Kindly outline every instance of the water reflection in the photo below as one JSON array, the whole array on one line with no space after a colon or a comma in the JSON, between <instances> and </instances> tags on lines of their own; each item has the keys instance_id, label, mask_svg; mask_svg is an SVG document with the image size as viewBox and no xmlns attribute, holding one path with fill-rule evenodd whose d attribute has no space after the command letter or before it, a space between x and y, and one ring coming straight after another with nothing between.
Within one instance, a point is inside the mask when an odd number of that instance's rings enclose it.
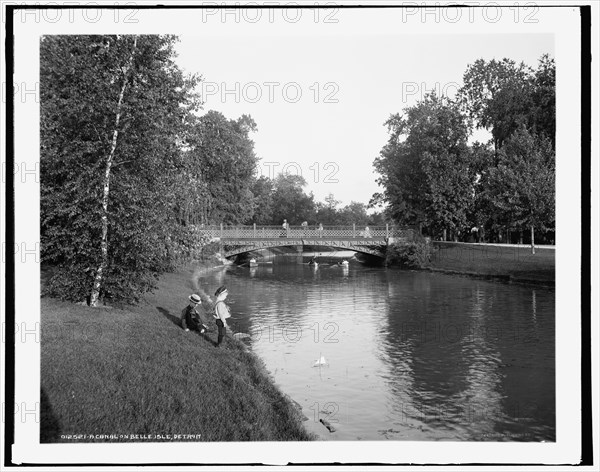
<instances>
[{"instance_id":1,"label":"water reflection","mask_svg":"<svg viewBox=\"0 0 600 472\"><path fill-rule=\"evenodd\" d=\"M505 312L525 314L529 289L451 278L442 278L425 274L413 274L410 286L403 281L405 274L387 279L390 306L384 357L390 369L386 377L391 392L390 401L396 428L385 436L423 438L507 441L511 440L554 439L554 417L554 391L549 384L554 378L552 348L531 355L528 345L514 343L525 340L509 336L520 327L505 320ZM529 375L536 370L535 364L548 372L541 375L546 381L549 392L537 390L533 396L524 378L519 385L506 377L525 372ZM547 314L551 318L553 295L547 292ZM552 346L554 333L549 324L545 335ZM532 319L530 313L518 318L519 322ZM523 405L529 416L523 422ZM506 387L518 387L507 395ZM529 358L535 359L530 365Z\"/></svg>"},{"instance_id":2,"label":"water reflection","mask_svg":"<svg viewBox=\"0 0 600 472\"><path fill-rule=\"evenodd\" d=\"M298 262L295 256L270 267L228 269L226 276L232 299L236 328L253 334L250 346L264 361L283 390L300 403L307 418L307 427L324 439L487 440L500 441L555 439L554 345L554 292L428 273L365 268L351 263L349 268L320 264L318 270ZM329 433L318 420L325 418L336 426L337 432ZM313 366L322 355L328 365Z\"/></svg>"}]
</instances>

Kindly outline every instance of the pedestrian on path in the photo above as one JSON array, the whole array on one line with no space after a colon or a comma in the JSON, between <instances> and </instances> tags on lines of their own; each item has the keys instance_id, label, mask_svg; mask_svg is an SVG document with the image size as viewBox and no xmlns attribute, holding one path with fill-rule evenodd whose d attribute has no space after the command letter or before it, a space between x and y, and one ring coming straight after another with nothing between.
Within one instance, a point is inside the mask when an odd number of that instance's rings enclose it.
<instances>
[{"instance_id":1,"label":"pedestrian on path","mask_svg":"<svg viewBox=\"0 0 600 472\"><path fill-rule=\"evenodd\" d=\"M307 221L303 221L301 224L302 229L303 231L303 235L305 236L307 235L308 223Z\"/></svg>"}]
</instances>

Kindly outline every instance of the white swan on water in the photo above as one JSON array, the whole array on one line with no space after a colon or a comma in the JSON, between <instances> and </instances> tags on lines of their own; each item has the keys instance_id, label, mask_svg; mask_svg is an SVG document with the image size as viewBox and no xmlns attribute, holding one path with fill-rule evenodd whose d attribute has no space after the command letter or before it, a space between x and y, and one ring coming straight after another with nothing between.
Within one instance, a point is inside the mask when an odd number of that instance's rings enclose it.
<instances>
[{"instance_id":1,"label":"white swan on water","mask_svg":"<svg viewBox=\"0 0 600 472\"><path fill-rule=\"evenodd\" d=\"M313 367L318 367L324 365L328 365L328 363L323 355L320 355L320 358L316 360L315 360Z\"/></svg>"}]
</instances>

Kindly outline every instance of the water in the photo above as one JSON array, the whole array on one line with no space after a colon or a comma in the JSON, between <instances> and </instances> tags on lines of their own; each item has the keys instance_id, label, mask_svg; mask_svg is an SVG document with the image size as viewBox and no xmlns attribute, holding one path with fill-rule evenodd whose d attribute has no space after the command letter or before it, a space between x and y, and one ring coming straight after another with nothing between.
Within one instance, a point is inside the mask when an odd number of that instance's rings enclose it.
<instances>
[{"instance_id":1,"label":"water","mask_svg":"<svg viewBox=\"0 0 600 472\"><path fill-rule=\"evenodd\" d=\"M324 440L387 440L555 441L555 371L554 290L502 284L434 273L370 268L352 262L349 268L321 265L316 269L298 263L301 259L286 257L256 268L233 267L201 278L198 283L209 293L224 282L229 288L233 331L252 334L246 341L252 350L263 359L280 388L302 406L307 428ZM330 432L319 420L324 420L336 429ZM326 364L314 366L323 357Z\"/></svg>"}]
</instances>

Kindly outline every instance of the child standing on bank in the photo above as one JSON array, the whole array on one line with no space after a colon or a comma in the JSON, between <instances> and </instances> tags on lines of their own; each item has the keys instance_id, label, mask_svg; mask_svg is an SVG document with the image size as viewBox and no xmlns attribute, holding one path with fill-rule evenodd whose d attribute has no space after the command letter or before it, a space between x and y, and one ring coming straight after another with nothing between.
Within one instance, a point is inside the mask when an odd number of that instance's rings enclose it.
<instances>
[{"instance_id":1,"label":"child standing on bank","mask_svg":"<svg viewBox=\"0 0 600 472\"><path fill-rule=\"evenodd\" d=\"M226 333L227 323L226 319L231 317L230 312L228 307L225 303L225 299L227 298L228 294L227 288L224 286L220 286L215 293L216 301L214 309L214 315L218 329L218 339L216 344L216 348L220 346Z\"/></svg>"}]
</instances>

